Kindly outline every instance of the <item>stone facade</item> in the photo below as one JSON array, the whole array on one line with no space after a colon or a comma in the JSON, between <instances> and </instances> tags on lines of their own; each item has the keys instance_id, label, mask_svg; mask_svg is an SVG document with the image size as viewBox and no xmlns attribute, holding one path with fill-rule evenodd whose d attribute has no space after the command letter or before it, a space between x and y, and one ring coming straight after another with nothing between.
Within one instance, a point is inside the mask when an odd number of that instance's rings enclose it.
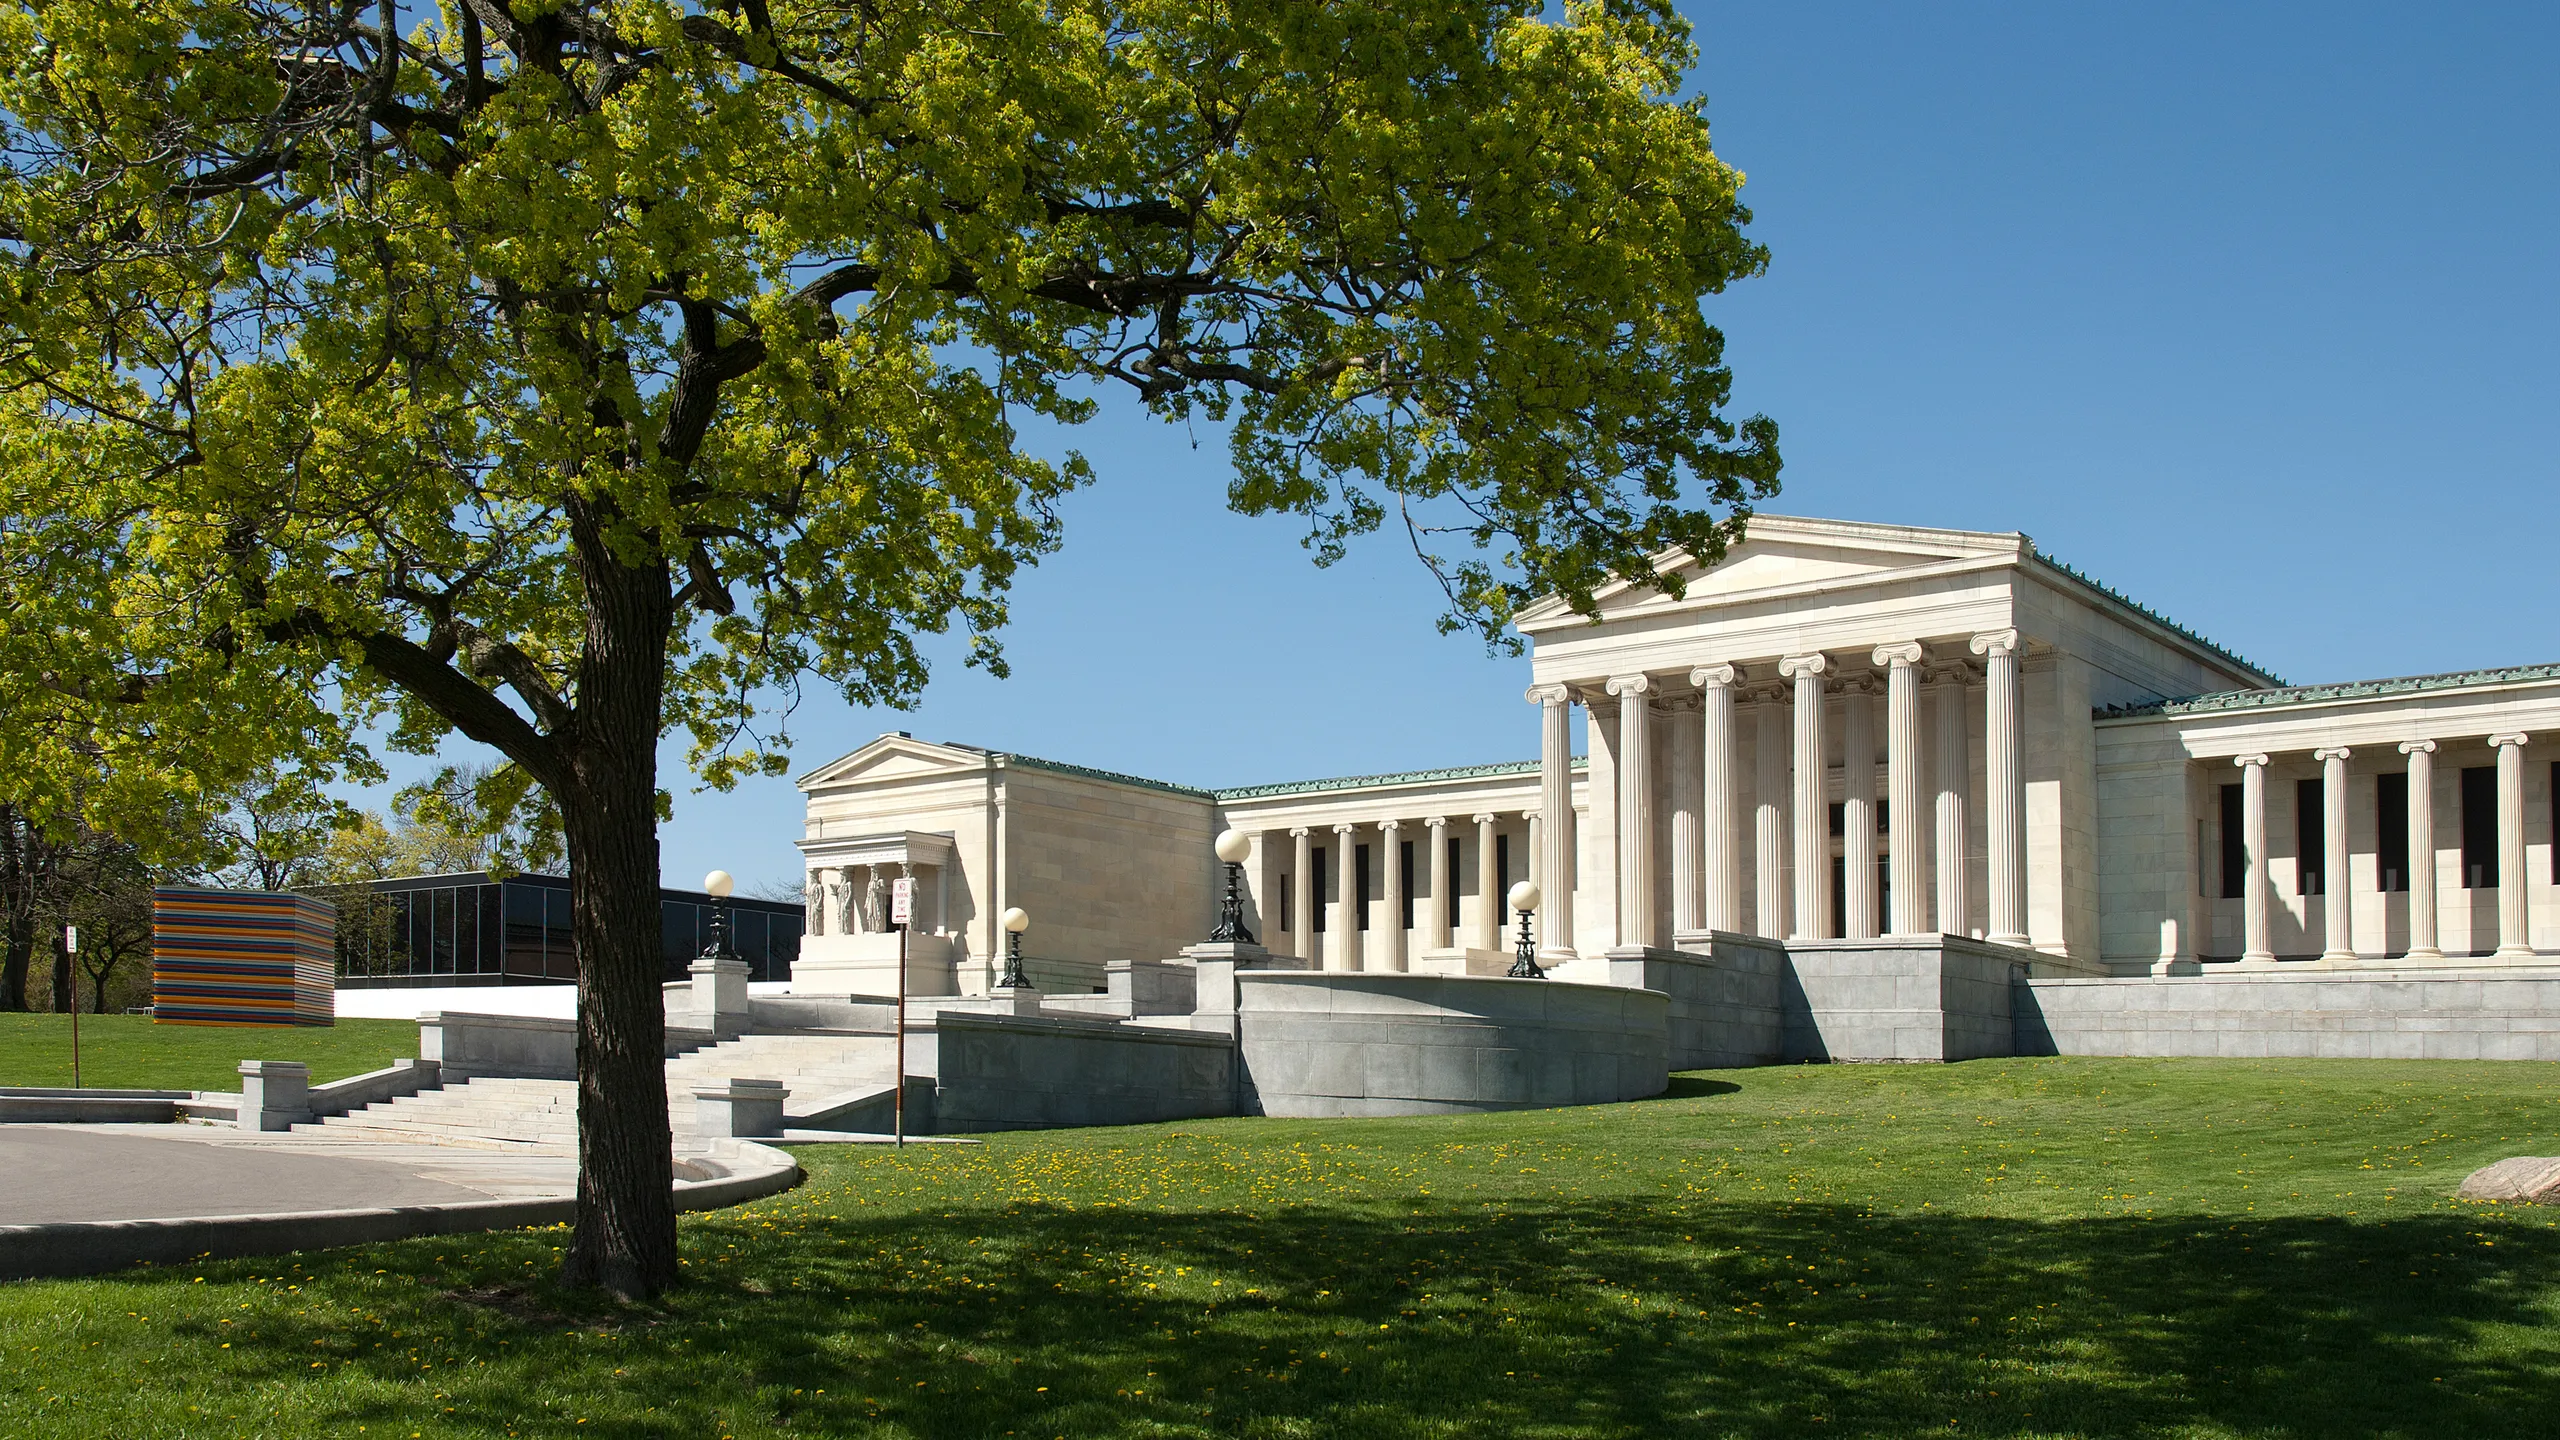
<instances>
[{"instance_id":1,"label":"stone facade","mask_svg":"<svg viewBox=\"0 0 2560 1440\"><path fill-rule=\"evenodd\" d=\"M1533 925L1541 963L1579 981L1640 985L1641 964L1609 980L1612 959L1728 947L1724 988L1748 992L1741 941L1776 946L1762 971L1816 986L1926 942L1933 957L1997 953L1981 983L2021 954L2030 980L2492 964L2530 967L2560 941L2560 853L2552 831L2560 666L2299 688L2045 556L2023 535L1754 516L1746 539L1711 569L1668 555L1681 595L1624 585L1601 592L1596 619L1548 602L1519 618L1532 647L1522 733L1539 737L1535 760L1210 790L890 735L804 777L814 896L873 873L910 873L935 893L914 940L946 947L948 968L908 976L912 993L983 993L1002 966L998 916L1020 905L1035 982L1053 994L1101 992L1113 964L1160 960L1207 935L1221 883L1211 837L1233 827L1252 842L1241 872L1246 924L1277 954L1318 972L1488 974L1508 968L1518 918L1502 912L1509 883L1535 878L1546 897ZM2007 1011L1970 1001L1871 1050L1991 1053ZM1587 722L1585 754L1571 753L1575 708ZM1946 957L1928 981L1962 990Z\"/></svg>"}]
</instances>

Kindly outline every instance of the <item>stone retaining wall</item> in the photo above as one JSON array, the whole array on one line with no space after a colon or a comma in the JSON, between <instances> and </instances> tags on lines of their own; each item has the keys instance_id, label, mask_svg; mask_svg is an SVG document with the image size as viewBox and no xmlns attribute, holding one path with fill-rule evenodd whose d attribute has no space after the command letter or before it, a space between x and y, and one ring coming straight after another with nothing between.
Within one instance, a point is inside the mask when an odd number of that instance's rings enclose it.
<instances>
[{"instance_id":1,"label":"stone retaining wall","mask_svg":"<svg viewBox=\"0 0 2560 1440\"><path fill-rule=\"evenodd\" d=\"M1667 1085L1668 997L1657 991L1555 981L1423 974L1243 971L1236 973L1244 1112L1278 1116L1411 1115L1606 1103L1657 1094Z\"/></svg>"},{"instance_id":2,"label":"stone retaining wall","mask_svg":"<svg viewBox=\"0 0 2560 1440\"><path fill-rule=\"evenodd\" d=\"M2296 1057L2497 1060L2560 1060L2560 968L2427 968L2399 970L2234 972L2175 978L2033 979L2018 984L2013 1053L2026 1055Z\"/></svg>"},{"instance_id":3,"label":"stone retaining wall","mask_svg":"<svg viewBox=\"0 0 2560 1440\"><path fill-rule=\"evenodd\" d=\"M1789 1061L1951 1061L2013 1054L2012 988L2037 958L2034 953L1951 935L1913 939L1796 941L1787 945L1784 971L1785 1059Z\"/></svg>"},{"instance_id":4,"label":"stone retaining wall","mask_svg":"<svg viewBox=\"0 0 2560 1440\"><path fill-rule=\"evenodd\" d=\"M944 1134L1015 1129L1144 1123L1235 1114L1234 1045L1225 1035L1088 1020L944 1011L934 1016L935 1129Z\"/></svg>"}]
</instances>

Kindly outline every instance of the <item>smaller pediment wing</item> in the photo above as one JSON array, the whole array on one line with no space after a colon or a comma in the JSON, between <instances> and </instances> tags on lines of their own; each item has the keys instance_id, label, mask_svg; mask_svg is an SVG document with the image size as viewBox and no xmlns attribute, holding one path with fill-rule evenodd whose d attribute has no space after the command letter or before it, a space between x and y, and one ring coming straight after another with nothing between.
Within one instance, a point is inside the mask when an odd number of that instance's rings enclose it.
<instances>
[{"instance_id":1,"label":"smaller pediment wing","mask_svg":"<svg viewBox=\"0 0 2560 1440\"><path fill-rule=\"evenodd\" d=\"M985 765L986 753L969 747L918 741L906 734L886 734L855 750L799 776L795 783L803 792L854 783L921 778L959 774Z\"/></svg>"}]
</instances>

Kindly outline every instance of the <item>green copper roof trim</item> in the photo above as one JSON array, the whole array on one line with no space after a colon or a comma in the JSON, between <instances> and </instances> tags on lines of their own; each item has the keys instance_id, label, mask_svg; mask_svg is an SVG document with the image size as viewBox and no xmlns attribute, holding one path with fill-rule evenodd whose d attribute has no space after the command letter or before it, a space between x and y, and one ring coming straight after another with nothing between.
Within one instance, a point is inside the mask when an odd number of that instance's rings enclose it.
<instances>
[{"instance_id":1,"label":"green copper roof trim","mask_svg":"<svg viewBox=\"0 0 2560 1440\"><path fill-rule=\"evenodd\" d=\"M1009 765L1048 771L1075 777L1127 785L1192 798L1211 800L1218 798L1214 792L1133 775L1009 752L991 752L990 757Z\"/></svg>"},{"instance_id":2,"label":"green copper roof trim","mask_svg":"<svg viewBox=\"0 0 2560 1440\"><path fill-rule=\"evenodd\" d=\"M2028 553L2035 560L2090 589L2161 625L2165 628L2279 687L2284 684L2281 677L2183 625L2036 548L2030 540Z\"/></svg>"},{"instance_id":3,"label":"green copper roof trim","mask_svg":"<svg viewBox=\"0 0 2560 1440\"><path fill-rule=\"evenodd\" d=\"M2220 692L2180 699L2102 708L2095 713L2102 719L2179 715L2282 706L2535 681L2560 680L2560 662L2480 670L2273 689Z\"/></svg>"},{"instance_id":4,"label":"green copper roof trim","mask_svg":"<svg viewBox=\"0 0 2560 1440\"><path fill-rule=\"evenodd\" d=\"M1213 793L1221 802L1404 784L1470 779L1539 772L1541 761L1529 760L1406 772L1342 777L1219 789ZM1587 757L1574 757L1572 769L1587 769Z\"/></svg>"}]
</instances>

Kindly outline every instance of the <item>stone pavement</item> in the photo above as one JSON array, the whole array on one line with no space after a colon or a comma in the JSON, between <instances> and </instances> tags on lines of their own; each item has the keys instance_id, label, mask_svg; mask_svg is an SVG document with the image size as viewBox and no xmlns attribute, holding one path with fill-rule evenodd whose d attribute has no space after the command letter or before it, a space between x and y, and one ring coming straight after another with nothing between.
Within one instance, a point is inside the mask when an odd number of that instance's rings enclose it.
<instances>
[{"instance_id":1,"label":"stone pavement","mask_svg":"<svg viewBox=\"0 0 2560 1440\"><path fill-rule=\"evenodd\" d=\"M251 1215L276 1216L345 1210L567 1198L575 1193L576 1159L568 1153L513 1153L430 1144L370 1143L294 1133L264 1134L208 1125L23 1125L0 1126L0 1225Z\"/></svg>"}]
</instances>

